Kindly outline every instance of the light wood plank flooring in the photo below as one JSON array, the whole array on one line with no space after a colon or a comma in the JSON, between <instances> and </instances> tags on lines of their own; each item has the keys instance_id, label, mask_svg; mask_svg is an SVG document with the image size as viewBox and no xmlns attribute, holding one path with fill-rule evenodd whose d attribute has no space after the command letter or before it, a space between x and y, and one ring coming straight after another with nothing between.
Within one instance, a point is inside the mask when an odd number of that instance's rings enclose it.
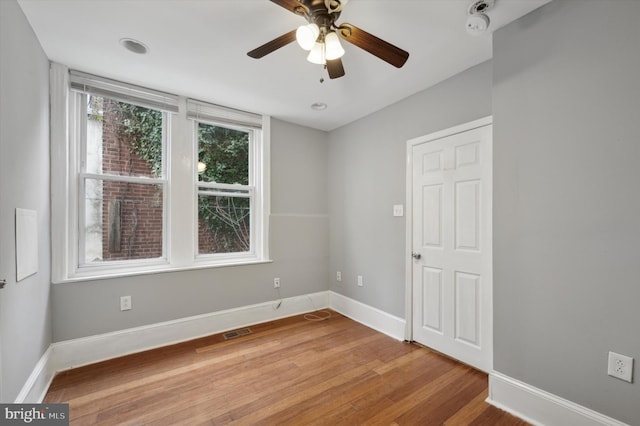
<instances>
[{"instance_id":1,"label":"light wood plank flooring","mask_svg":"<svg viewBox=\"0 0 640 426\"><path fill-rule=\"evenodd\" d=\"M220 424L313 425L527 425L518 419L483 402L487 395L487 375L419 346L400 342L331 311L331 319L313 322L298 316L250 327L252 334L225 341L222 335L216 335L63 372L56 376L44 401L70 403L71 425L216 425Z\"/></svg>"}]
</instances>

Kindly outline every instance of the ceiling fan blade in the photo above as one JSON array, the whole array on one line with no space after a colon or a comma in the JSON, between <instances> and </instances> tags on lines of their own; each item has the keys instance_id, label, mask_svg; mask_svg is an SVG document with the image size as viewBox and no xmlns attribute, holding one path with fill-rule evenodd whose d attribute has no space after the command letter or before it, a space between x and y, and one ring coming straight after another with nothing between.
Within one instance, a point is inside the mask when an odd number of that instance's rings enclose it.
<instances>
[{"instance_id":1,"label":"ceiling fan blade","mask_svg":"<svg viewBox=\"0 0 640 426\"><path fill-rule=\"evenodd\" d=\"M328 74L331 79L339 78L345 75L345 73L342 62L340 58L333 60L327 60L326 63Z\"/></svg>"},{"instance_id":2,"label":"ceiling fan blade","mask_svg":"<svg viewBox=\"0 0 640 426\"><path fill-rule=\"evenodd\" d=\"M300 1L296 0L270 0L274 3L298 15L302 15L309 14L309 10L307 6Z\"/></svg>"},{"instance_id":3,"label":"ceiling fan blade","mask_svg":"<svg viewBox=\"0 0 640 426\"><path fill-rule=\"evenodd\" d=\"M398 68L402 67L409 57L409 53L351 24L344 23L338 26L338 32L343 39L361 48L394 66Z\"/></svg>"},{"instance_id":4,"label":"ceiling fan blade","mask_svg":"<svg viewBox=\"0 0 640 426\"><path fill-rule=\"evenodd\" d=\"M289 32L254 49L247 53L247 55L253 58L259 59L276 50L296 40L296 29Z\"/></svg>"}]
</instances>

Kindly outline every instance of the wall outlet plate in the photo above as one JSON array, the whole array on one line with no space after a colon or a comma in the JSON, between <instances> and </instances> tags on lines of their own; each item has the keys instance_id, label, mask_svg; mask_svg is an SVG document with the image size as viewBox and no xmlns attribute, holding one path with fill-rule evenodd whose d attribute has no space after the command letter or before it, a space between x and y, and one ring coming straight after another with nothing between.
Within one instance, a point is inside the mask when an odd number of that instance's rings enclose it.
<instances>
[{"instance_id":1,"label":"wall outlet plate","mask_svg":"<svg viewBox=\"0 0 640 426\"><path fill-rule=\"evenodd\" d=\"M342 276L341 271L336 271L336 281L341 282L342 280Z\"/></svg>"},{"instance_id":2,"label":"wall outlet plate","mask_svg":"<svg viewBox=\"0 0 640 426\"><path fill-rule=\"evenodd\" d=\"M609 352L608 361L608 375L632 383L633 367L633 358L613 352Z\"/></svg>"},{"instance_id":3,"label":"wall outlet plate","mask_svg":"<svg viewBox=\"0 0 640 426\"><path fill-rule=\"evenodd\" d=\"M120 299L120 309L121 311L130 310L132 309L132 303L131 296L122 296Z\"/></svg>"},{"instance_id":4,"label":"wall outlet plate","mask_svg":"<svg viewBox=\"0 0 640 426\"><path fill-rule=\"evenodd\" d=\"M363 276L359 275L357 277L357 285L361 287L363 286Z\"/></svg>"},{"instance_id":5,"label":"wall outlet plate","mask_svg":"<svg viewBox=\"0 0 640 426\"><path fill-rule=\"evenodd\" d=\"M274 278L274 288L280 288L280 279L281 278L278 277Z\"/></svg>"}]
</instances>

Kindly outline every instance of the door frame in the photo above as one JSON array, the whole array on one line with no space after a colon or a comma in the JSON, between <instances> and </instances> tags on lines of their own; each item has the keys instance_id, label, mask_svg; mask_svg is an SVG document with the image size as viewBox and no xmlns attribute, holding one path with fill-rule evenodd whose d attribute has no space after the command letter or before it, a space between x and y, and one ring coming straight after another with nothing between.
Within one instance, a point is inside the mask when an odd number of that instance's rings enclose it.
<instances>
[{"instance_id":1,"label":"door frame","mask_svg":"<svg viewBox=\"0 0 640 426\"><path fill-rule=\"evenodd\" d=\"M405 239L405 341L413 341L413 260L412 256L413 242L413 152L414 146L430 142L492 124L493 120L491 115L482 118L438 131L422 136L411 139L406 142L406 181L405 186L406 194L405 198L406 202ZM492 346L489 350L493 352Z\"/></svg>"}]
</instances>

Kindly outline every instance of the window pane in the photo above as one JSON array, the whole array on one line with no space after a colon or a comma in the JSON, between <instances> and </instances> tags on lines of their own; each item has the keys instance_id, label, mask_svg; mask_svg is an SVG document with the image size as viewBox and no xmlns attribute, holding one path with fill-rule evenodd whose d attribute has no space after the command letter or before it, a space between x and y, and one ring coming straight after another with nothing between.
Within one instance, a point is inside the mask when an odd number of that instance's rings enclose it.
<instances>
[{"instance_id":1,"label":"window pane","mask_svg":"<svg viewBox=\"0 0 640 426\"><path fill-rule=\"evenodd\" d=\"M198 123L198 137L199 181L208 182L214 182L226 184L238 184L249 185L249 132L202 123Z\"/></svg>"},{"instance_id":2,"label":"window pane","mask_svg":"<svg viewBox=\"0 0 640 426\"><path fill-rule=\"evenodd\" d=\"M143 184L90 179L85 179L84 251L81 256L85 263L89 263L136 259L150 259L163 257L163 186L155 184Z\"/></svg>"},{"instance_id":3,"label":"window pane","mask_svg":"<svg viewBox=\"0 0 640 426\"><path fill-rule=\"evenodd\" d=\"M225 196L219 196L199 195L198 200L198 254L233 253L246 252L250 251L250 198Z\"/></svg>"},{"instance_id":4,"label":"window pane","mask_svg":"<svg viewBox=\"0 0 640 426\"><path fill-rule=\"evenodd\" d=\"M163 157L162 153L163 137L163 113L159 111L93 95L87 95L87 138L85 170L89 173L125 176L152 177L162 177L163 169Z\"/></svg>"}]
</instances>

